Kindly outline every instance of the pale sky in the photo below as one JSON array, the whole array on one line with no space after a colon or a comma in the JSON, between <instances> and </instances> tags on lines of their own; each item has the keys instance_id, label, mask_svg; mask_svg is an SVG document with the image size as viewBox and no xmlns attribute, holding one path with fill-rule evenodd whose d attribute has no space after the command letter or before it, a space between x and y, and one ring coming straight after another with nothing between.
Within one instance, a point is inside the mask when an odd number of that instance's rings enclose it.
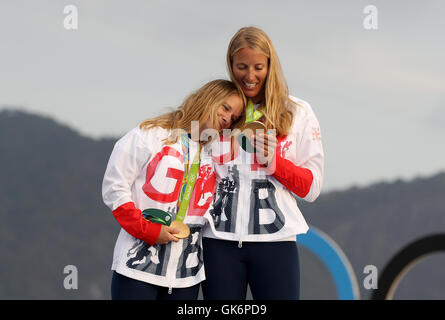
<instances>
[{"instance_id":1,"label":"pale sky","mask_svg":"<svg viewBox=\"0 0 445 320\"><path fill-rule=\"evenodd\" d=\"M288 84L290 93L309 102L320 121L326 160L323 192L385 181L431 175L445 169L445 40L445 2L441 0L417 1L296 1L218 1L74 0L70 1L54 0L0 0L0 108L18 108L49 116L89 137L121 136L143 120L179 105L185 96L205 83L216 78L228 78L225 58L227 46L234 33L243 26L254 25L266 31L276 47ZM66 5L75 5L78 12L78 30L67 30L64 26ZM377 29L368 30L362 25L368 14L363 11L368 4L377 8Z\"/></svg>"}]
</instances>

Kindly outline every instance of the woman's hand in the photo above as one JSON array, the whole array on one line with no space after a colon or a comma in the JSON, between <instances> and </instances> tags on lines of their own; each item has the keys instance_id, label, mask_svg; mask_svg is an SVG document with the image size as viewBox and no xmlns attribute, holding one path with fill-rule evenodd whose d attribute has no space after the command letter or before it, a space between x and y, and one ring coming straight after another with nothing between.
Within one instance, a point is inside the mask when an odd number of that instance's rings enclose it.
<instances>
[{"instance_id":1,"label":"woman's hand","mask_svg":"<svg viewBox=\"0 0 445 320\"><path fill-rule=\"evenodd\" d=\"M161 225L161 230L157 241L155 242L158 244L166 244L170 242L171 241L177 242L180 240L173 235L174 234L176 234L180 232L181 231L177 228L169 227L170 226Z\"/></svg>"},{"instance_id":2,"label":"woman's hand","mask_svg":"<svg viewBox=\"0 0 445 320\"><path fill-rule=\"evenodd\" d=\"M256 158L258 163L268 168L273 164L277 143L277 139L275 135L271 134L265 134L261 133L254 136L254 144L256 151Z\"/></svg>"}]
</instances>

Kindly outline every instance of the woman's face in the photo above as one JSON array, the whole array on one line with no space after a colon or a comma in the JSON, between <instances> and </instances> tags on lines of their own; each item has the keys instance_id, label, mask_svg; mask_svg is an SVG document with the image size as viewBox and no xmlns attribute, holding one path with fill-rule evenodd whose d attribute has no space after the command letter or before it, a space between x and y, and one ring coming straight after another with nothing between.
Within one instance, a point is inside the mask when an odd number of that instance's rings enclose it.
<instances>
[{"instance_id":1,"label":"woman's face","mask_svg":"<svg viewBox=\"0 0 445 320\"><path fill-rule=\"evenodd\" d=\"M221 130L230 128L234 122L236 122L243 112L243 102L240 96L236 94L231 94L233 95L228 96L222 105L218 107L217 112L217 126L219 127L213 129ZM202 129L213 128L214 126L211 118L210 119L203 125Z\"/></svg>"},{"instance_id":2,"label":"woman's face","mask_svg":"<svg viewBox=\"0 0 445 320\"><path fill-rule=\"evenodd\" d=\"M233 56L232 63L232 69L235 79L242 89L246 97L251 98L254 103L259 103L263 99L264 93L264 86L268 72L268 58L264 55L248 47L238 50Z\"/></svg>"}]
</instances>

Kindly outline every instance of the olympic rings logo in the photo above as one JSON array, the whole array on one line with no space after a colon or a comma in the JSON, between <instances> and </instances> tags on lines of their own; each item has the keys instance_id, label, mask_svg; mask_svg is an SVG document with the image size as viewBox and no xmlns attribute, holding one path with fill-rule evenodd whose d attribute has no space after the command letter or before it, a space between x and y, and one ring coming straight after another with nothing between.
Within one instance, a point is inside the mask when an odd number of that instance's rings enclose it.
<instances>
[{"instance_id":1,"label":"olympic rings logo","mask_svg":"<svg viewBox=\"0 0 445 320\"><path fill-rule=\"evenodd\" d=\"M348 259L337 243L325 233L314 227L312 225L307 233L297 236L297 243L302 246L311 251L321 260L328 269L334 281L337 291L338 299L343 300L359 300L360 296L357 278ZM378 280L378 288L374 290L371 299L374 300L392 299L395 292L401 280L413 266L428 256L441 251L445 251L445 234L433 234L414 241L403 248L393 257L385 267Z\"/></svg>"}]
</instances>

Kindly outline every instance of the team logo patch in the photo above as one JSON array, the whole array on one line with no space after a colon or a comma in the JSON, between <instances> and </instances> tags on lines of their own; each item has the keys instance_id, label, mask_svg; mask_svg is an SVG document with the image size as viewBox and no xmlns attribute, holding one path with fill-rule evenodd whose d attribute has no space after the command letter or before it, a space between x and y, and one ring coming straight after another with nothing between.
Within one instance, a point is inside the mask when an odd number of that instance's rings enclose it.
<instances>
[{"instance_id":1,"label":"team logo patch","mask_svg":"<svg viewBox=\"0 0 445 320\"><path fill-rule=\"evenodd\" d=\"M292 141L287 141L285 140L281 142L280 146L281 146L280 150L280 154L282 158L285 158L286 156L286 154L289 149L291 144L292 144Z\"/></svg>"},{"instance_id":2,"label":"team logo patch","mask_svg":"<svg viewBox=\"0 0 445 320\"><path fill-rule=\"evenodd\" d=\"M313 127L312 130L312 136L314 141L317 141L321 140L321 136L320 129L319 127Z\"/></svg>"}]
</instances>

